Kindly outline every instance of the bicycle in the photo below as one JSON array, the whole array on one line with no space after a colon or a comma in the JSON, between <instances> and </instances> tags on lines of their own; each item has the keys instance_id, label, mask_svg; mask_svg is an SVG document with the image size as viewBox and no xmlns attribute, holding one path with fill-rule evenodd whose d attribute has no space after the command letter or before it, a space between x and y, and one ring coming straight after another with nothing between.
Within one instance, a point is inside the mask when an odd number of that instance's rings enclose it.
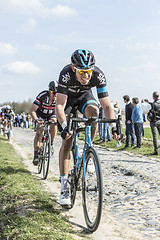
<instances>
[{"instance_id":1,"label":"bicycle","mask_svg":"<svg viewBox=\"0 0 160 240\"><path fill-rule=\"evenodd\" d=\"M45 180L47 178L48 174L50 161L51 153L51 142L50 129L50 125L55 124L56 124L56 122L52 122L52 120L44 120L43 126L42 143L41 145L39 154L38 159L39 160L38 165L38 173L39 175L42 171L43 173L43 179ZM54 151L53 145L52 147L52 151ZM43 172L42 170L43 168Z\"/></svg>"},{"instance_id":2,"label":"bicycle","mask_svg":"<svg viewBox=\"0 0 160 240\"><path fill-rule=\"evenodd\" d=\"M73 136L72 154L73 158L73 167L70 171L68 179L70 186L71 208L74 206L76 195L76 191L80 190L80 177L82 180L82 202L84 215L86 224L89 230L92 232L96 231L100 223L101 216L102 212L103 198L103 180L100 160L98 155L96 151L92 145L91 138L91 127L92 123L99 122L104 123L111 123L116 122L118 132L120 133L121 123L120 118L116 119L102 119L92 118L88 119L84 118L78 118L77 111L75 111L74 114L69 116L68 127L69 132L72 124ZM78 145L78 134L81 132L85 132L85 137L83 151L81 156L79 156ZM76 123L83 123L86 125L83 127L78 127Z\"/></svg>"},{"instance_id":3,"label":"bicycle","mask_svg":"<svg viewBox=\"0 0 160 240\"><path fill-rule=\"evenodd\" d=\"M6 134L7 135L7 139L10 140L11 135L10 124L11 120L9 118L7 121L7 130L6 132L4 128L3 130L3 134L4 138Z\"/></svg>"}]
</instances>

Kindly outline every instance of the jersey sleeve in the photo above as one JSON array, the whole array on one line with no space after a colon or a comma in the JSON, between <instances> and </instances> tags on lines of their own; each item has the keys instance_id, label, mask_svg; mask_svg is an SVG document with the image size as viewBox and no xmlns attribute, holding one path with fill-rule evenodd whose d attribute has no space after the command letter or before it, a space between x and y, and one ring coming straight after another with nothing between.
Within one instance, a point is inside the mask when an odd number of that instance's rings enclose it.
<instances>
[{"instance_id":1,"label":"jersey sleeve","mask_svg":"<svg viewBox=\"0 0 160 240\"><path fill-rule=\"evenodd\" d=\"M57 93L61 93L67 95L68 95L68 85L71 79L70 72L71 71L66 70L69 68L64 68L60 73L58 83Z\"/></svg>"},{"instance_id":2,"label":"jersey sleeve","mask_svg":"<svg viewBox=\"0 0 160 240\"><path fill-rule=\"evenodd\" d=\"M97 83L96 88L97 86L97 92L98 98L103 98L108 96L108 92L106 80L104 73L98 68L96 69L98 69L95 74L96 81Z\"/></svg>"},{"instance_id":3,"label":"jersey sleeve","mask_svg":"<svg viewBox=\"0 0 160 240\"><path fill-rule=\"evenodd\" d=\"M42 91L44 92L39 93L33 103L38 106L40 106L42 102L43 98L46 94L47 91Z\"/></svg>"}]
</instances>

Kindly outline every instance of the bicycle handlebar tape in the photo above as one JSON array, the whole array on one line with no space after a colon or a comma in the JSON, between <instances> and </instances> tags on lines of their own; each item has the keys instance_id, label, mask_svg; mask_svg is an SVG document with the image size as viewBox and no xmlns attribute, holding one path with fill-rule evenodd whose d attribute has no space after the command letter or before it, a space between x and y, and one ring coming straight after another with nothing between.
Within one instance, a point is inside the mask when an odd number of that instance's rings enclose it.
<instances>
[{"instance_id":1,"label":"bicycle handlebar tape","mask_svg":"<svg viewBox=\"0 0 160 240\"><path fill-rule=\"evenodd\" d=\"M65 139L68 132L67 126L66 126L61 133L61 137L64 139Z\"/></svg>"}]
</instances>

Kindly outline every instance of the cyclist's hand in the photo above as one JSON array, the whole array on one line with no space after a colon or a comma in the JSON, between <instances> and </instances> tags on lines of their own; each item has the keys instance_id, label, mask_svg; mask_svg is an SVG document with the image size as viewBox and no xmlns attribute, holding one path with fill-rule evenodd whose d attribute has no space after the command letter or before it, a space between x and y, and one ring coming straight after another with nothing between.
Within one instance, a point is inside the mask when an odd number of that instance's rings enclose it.
<instances>
[{"instance_id":1,"label":"cyclist's hand","mask_svg":"<svg viewBox=\"0 0 160 240\"><path fill-rule=\"evenodd\" d=\"M68 140L73 134L72 130L69 134L67 127L65 127L61 133L61 137L66 140Z\"/></svg>"},{"instance_id":2,"label":"cyclist's hand","mask_svg":"<svg viewBox=\"0 0 160 240\"><path fill-rule=\"evenodd\" d=\"M41 118L37 118L35 121L36 124L43 124L44 122L45 121Z\"/></svg>"}]
</instances>

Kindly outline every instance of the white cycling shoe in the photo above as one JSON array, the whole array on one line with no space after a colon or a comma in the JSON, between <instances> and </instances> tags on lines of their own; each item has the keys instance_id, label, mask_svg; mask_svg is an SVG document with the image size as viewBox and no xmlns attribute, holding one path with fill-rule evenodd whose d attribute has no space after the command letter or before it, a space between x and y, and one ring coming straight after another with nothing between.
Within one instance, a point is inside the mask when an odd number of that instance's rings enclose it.
<instances>
[{"instance_id":1,"label":"white cycling shoe","mask_svg":"<svg viewBox=\"0 0 160 240\"><path fill-rule=\"evenodd\" d=\"M67 205L71 205L71 200L69 194L69 189L68 189L61 191L60 198L60 205L63 206Z\"/></svg>"},{"instance_id":2,"label":"white cycling shoe","mask_svg":"<svg viewBox=\"0 0 160 240\"><path fill-rule=\"evenodd\" d=\"M90 173L94 173L95 171L95 166L92 159L89 159L89 161L87 167L87 172Z\"/></svg>"}]
</instances>

